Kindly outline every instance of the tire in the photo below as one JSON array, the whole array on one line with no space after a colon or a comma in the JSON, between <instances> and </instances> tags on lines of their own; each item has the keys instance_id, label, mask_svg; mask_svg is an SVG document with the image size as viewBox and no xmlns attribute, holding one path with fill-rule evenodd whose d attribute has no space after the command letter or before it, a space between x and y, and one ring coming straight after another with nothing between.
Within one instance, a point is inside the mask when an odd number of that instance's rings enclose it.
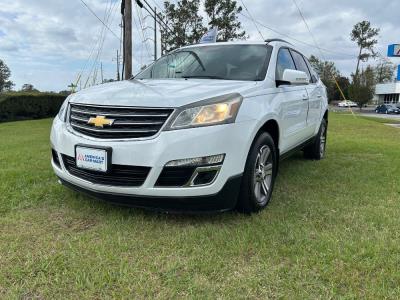
<instances>
[{"instance_id":1,"label":"tire","mask_svg":"<svg viewBox=\"0 0 400 300\"><path fill-rule=\"evenodd\" d=\"M277 148L270 134L263 132L257 136L250 150L248 155L242 180L241 188L237 205L237 210L241 212L249 214L260 211L268 205L272 195L278 168L278 159Z\"/></svg>"},{"instance_id":2,"label":"tire","mask_svg":"<svg viewBox=\"0 0 400 300\"><path fill-rule=\"evenodd\" d=\"M324 158L325 156L326 145L327 137L327 122L324 118L321 123L319 131L315 139L312 144L303 149L305 158L309 159L320 160Z\"/></svg>"}]
</instances>

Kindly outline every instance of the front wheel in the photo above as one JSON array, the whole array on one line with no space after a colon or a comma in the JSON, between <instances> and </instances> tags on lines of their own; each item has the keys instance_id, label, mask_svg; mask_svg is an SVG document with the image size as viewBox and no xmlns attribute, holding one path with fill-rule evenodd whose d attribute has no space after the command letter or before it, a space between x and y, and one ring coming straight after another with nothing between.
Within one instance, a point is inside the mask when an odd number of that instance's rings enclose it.
<instances>
[{"instance_id":1,"label":"front wheel","mask_svg":"<svg viewBox=\"0 0 400 300\"><path fill-rule=\"evenodd\" d=\"M304 156L307 158L311 159L320 160L324 158L326 149L327 133L327 122L324 118L321 123L319 131L313 143L308 146L303 150L304 152Z\"/></svg>"},{"instance_id":2,"label":"front wheel","mask_svg":"<svg viewBox=\"0 0 400 300\"><path fill-rule=\"evenodd\" d=\"M252 146L247 159L238 202L237 209L242 212L247 213L251 213L259 211L267 206L271 198L277 172L277 149L272 138L269 134L264 132L258 136Z\"/></svg>"}]
</instances>

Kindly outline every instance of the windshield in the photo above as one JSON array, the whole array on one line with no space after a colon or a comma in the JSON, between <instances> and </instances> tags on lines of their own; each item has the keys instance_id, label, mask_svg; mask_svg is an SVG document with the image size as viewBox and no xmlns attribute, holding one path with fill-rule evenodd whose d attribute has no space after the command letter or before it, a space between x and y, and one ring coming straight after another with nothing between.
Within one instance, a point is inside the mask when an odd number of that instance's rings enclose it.
<instances>
[{"instance_id":1,"label":"windshield","mask_svg":"<svg viewBox=\"0 0 400 300\"><path fill-rule=\"evenodd\" d=\"M222 79L227 80L256 81L264 80L267 70L272 50L272 46L262 45L226 45L214 46L193 47L180 49L169 54L161 58L149 67L137 75L134 79L155 79L178 78Z\"/></svg>"}]
</instances>

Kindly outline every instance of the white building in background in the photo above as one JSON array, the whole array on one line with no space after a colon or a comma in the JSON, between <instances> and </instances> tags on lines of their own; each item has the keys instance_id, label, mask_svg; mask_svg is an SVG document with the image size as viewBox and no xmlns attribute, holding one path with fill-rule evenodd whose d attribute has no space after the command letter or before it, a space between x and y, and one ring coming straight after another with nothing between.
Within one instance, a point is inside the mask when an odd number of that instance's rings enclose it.
<instances>
[{"instance_id":1,"label":"white building in background","mask_svg":"<svg viewBox=\"0 0 400 300\"><path fill-rule=\"evenodd\" d=\"M400 81L396 81L398 82L384 84L380 84L376 85L376 89L375 92L376 96L375 98L377 102L377 103L381 104L385 103L386 104L395 104L400 103Z\"/></svg>"}]
</instances>

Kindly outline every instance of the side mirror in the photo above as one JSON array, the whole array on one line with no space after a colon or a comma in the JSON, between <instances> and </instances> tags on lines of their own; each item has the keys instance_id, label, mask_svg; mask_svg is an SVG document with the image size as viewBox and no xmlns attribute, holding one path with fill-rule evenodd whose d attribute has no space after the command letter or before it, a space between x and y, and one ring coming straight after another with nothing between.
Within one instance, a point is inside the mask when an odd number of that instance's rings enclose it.
<instances>
[{"instance_id":1,"label":"side mirror","mask_svg":"<svg viewBox=\"0 0 400 300\"><path fill-rule=\"evenodd\" d=\"M277 86L284 85L305 85L309 84L309 78L307 74L305 72L296 70L288 69L286 69L283 74L283 76L282 80L277 80Z\"/></svg>"}]
</instances>

